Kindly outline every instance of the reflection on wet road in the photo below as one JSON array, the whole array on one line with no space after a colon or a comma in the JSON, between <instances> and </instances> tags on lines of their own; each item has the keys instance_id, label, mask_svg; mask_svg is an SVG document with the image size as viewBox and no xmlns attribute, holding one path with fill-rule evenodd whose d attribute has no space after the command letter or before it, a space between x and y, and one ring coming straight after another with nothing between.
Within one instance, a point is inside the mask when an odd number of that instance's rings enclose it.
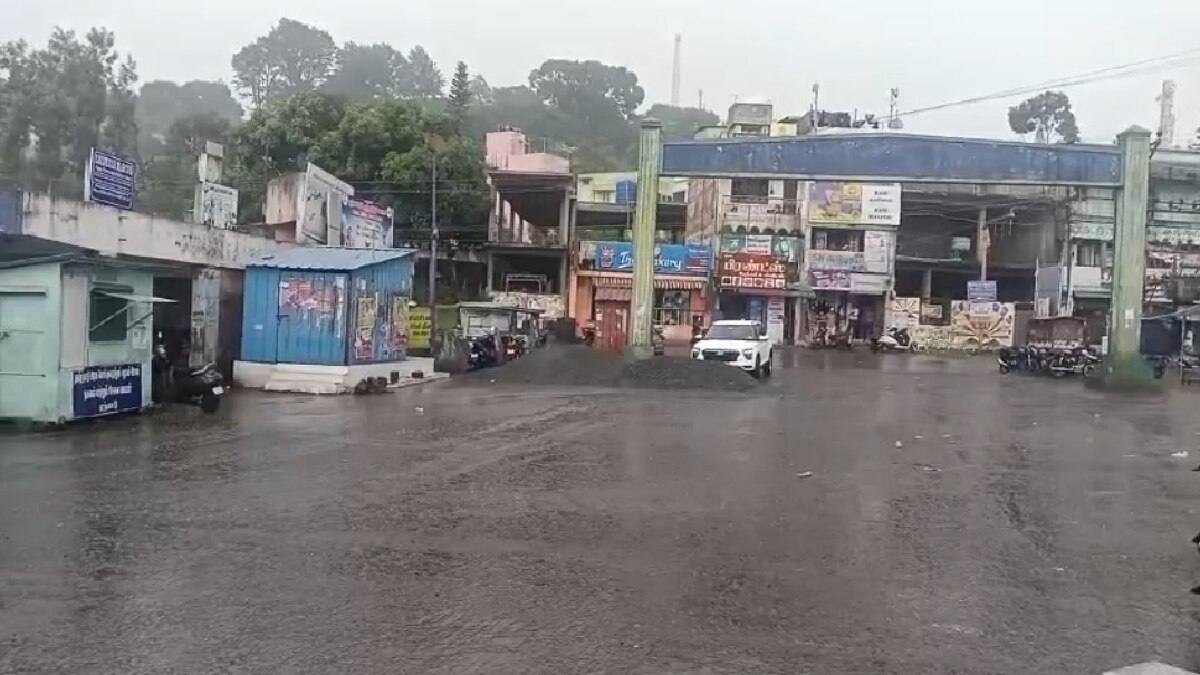
<instances>
[{"instance_id":1,"label":"reflection on wet road","mask_svg":"<svg viewBox=\"0 0 1200 675\"><path fill-rule=\"evenodd\" d=\"M1200 525L1200 390L1149 398L1120 399L1068 382L997 375L988 360L788 351L780 355L775 376L753 395L713 396L646 391L522 390L440 383L381 397L312 398L241 394L214 421L189 410L48 434L0 436L0 673L589 673L1088 673L1155 658L1200 671L1200 601L1185 591L1200 581L1200 558L1187 542Z\"/></svg>"}]
</instances>

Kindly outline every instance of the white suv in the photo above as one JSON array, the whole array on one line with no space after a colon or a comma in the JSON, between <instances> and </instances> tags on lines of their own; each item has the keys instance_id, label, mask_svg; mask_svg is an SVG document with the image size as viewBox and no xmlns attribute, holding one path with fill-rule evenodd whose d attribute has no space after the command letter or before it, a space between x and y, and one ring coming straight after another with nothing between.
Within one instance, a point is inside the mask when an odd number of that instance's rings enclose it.
<instances>
[{"instance_id":1,"label":"white suv","mask_svg":"<svg viewBox=\"0 0 1200 675\"><path fill-rule=\"evenodd\" d=\"M725 320L714 322L704 337L693 346L691 354L693 359L724 362L747 371L757 377L771 375L772 346L760 322L747 320Z\"/></svg>"}]
</instances>

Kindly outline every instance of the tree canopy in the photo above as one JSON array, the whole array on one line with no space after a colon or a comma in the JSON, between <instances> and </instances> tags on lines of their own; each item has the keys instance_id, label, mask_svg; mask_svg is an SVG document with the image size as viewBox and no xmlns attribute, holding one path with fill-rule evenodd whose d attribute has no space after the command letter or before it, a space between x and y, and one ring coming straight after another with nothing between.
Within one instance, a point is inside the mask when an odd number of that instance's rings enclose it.
<instances>
[{"instance_id":1,"label":"tree canopy","mask_svg":"<svg viewBox=\"0 0 1200 675\"><path fill-rule=\"evenodd\" d=\"M135 100L136 66L130 57L123 58L116 50L113 33L95 28L80 39L74 32L55 28L44 48L32 48L21 40L0 45L0 175L46 189L52 187L59 194L81 194L84 167L92 147L103 147L130 155L136 144Z\"/></svg>"},{"instance_id":2,"label":"tree canopy","mask_svg":"<svg viewBox=\"0 0 1200 675\"><path fill-rule=\"evenodd\" d=\"M228 86L221 82L191 81L183 84L162 80L154 80L143 85L138 95L136 105L138 132L138 149L143 156L152 156L161 150L168 132L177 121L185 118L210 116L229 122L239 120L243 114L243 109L233 96Z\"/></svg>"},{"instance_id":3,"label":"tree canopy","mask_svg":"<svg viewBox=\"0 0 1200 675\"><path fill-rule=\"evenodd\" d=\"M315 90L328 80L337 62L338 49L329 33L288 18L283 18L269 33L241 49L231 60L235 82L242 94L248 98L254 107L261 107L264 103Z\"/></svg>"},{"instance_id":4,"label":"tree canopy","mask_svg":"<svg viewBox=\"0 0 1200 675\"><path fill-rule=\"evenodd\" d=\"M1034 134L1036 142L1043 143L1057 142L1066 143L1075 143L1081 140L1074 113L1068 96L1060 91L1047 91L1030 98L1009 109L1008 116L1009 126L1014 133L1022 135Z\"/></svg>"},{"instance_id":5,"label":"tree canopy","mask_svg":"<svg viewBox=\"0 0 1200 675\"><path fill-rule=\"evenodd\" d=\"M676 107L664 104L654 104L647 112L647 117L654 117L663 123L664 140L683 140L692 139L699 128L720 124L720 119L716 114L700 108Z\"/></svg>"}]
</instances>

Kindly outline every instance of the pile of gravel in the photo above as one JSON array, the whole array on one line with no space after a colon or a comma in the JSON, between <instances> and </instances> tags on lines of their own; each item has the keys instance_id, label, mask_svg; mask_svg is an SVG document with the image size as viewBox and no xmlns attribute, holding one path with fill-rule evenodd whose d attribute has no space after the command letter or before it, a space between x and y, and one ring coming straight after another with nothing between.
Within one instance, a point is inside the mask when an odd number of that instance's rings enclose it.
<instances>
[{"instance_id":1,"label":"pile of gravel","mask_svg":"<svg viewBox=\"0 0 1200 675\"><path fill-rule=\"evenodd\" d=\"M622 370L619 386L672 389L699 389L726 392L738 392L750 390L757 385L757 381L743 370L722 363L673 357L658 357L627 363Z\"/></svg>"},{"instance_id":2,"label":"pile of gravel","mask_svg":"<svg viewBox=\"0 0 1200 675\"><path fill-rule=\"evenodd\" d=\"M499 384L684 389L698 389L716 391L746 391L756 386L756 381L743 371L724 364L672 357L660 357L631 361L607 351L578 345L562 345L550 344L502 367L487 369L458 378L462 383L485 381Z\"/></svg>"}]
</instances>

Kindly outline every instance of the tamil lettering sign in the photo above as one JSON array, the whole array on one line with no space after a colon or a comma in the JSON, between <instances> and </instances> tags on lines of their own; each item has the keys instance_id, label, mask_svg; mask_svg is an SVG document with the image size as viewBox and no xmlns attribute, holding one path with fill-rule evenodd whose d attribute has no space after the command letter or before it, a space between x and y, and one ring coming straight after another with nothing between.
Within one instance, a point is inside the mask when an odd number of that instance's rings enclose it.
<instances>
[{"instance_id":1,"label":"tamil lettering sign","mask_svg":"<svg viewBox=\"0 0 1200 675\"><path fill-rule=\"evenodd\" d=\"M719 287L727 289L744 289L787 290L787 264L770 255L743 253L722 253L720 258Z\"/></svg>"},{"instance_id":2,"label":"tamil lettering sign","mask_svg":"<svg viewBox=\"0 0 1200 675\"><path fill-rule=\"evenodd\" d=\"M852 251L818 250L809 250L807 256L809 269L827 271L865 271L866 265L864 253Z\"/></svg>"},{"instance_id":3,"label":"tamil lettering sign","mask_svg":"<svg viewBox=\"0 0 1200 675\"><path fill-rule=\"evenodd\" d=\"M363 248L374 249L387 247L386 239L391 230L393 211L368 201L354 199L344 195L341 209L342 245L348 248Z\"/></svg>"},{"instance_id":4,"label":"tamil lettering sign","mask_svg":"<svg viewBox=\"0 0 1200 675\"><path fill-rule=\"evenodd\" d=\"M899 226L901 215L902 188L900 183L876 184L833 182L813 182L809 186L808 219L811 224L872 225Z\"/></svg>"},{"instance_id":5,"label":"tamil lettering sign","mask_svg":"<svg viewBox=\"0 0 1200 675\"><path fill-rule=\"evenodd\" d=\"M967 281L967 287L968 301L973 302L994 302L997 298L997 282L993 280L991 281L976 281Z\"/></svg>"},{"instance_id":6,"label":"tamil lettering sign","mask_svg":"<svg viewBox=\"0 0 1200 675\"><path fill-rule=\"evenodd\" d=\"M204 182L197 186L195 209L198 223L222 229L229 229L236 225L238 212L238 190L212 182Z\"/></svg>"},{"instance_id":7,"label":"tamil lettering sign","mask_svg":"<svg viewBox=\"0 0 1200 675\"><path fill-rule=\"evenodd\" d=\"M76 418L91 417L139 410L142 406L142 382L143 368L141 363L123 365L91 367L82 370L74 371L72 379L73 403L73 411Z\"/></svg>"},{"instance_id":8,"label":"tamil lettering sign","mask_svg":"<svg viewBox=\"0 0 1200 675\"><path fill-rule=\"evenodd\" d=\"M894 233L890 231L881 231L875 230L863 232L864 240L863 246L864 250L865 271L874 273L887 274L890 270L890 262L893 256L892 251L894 244Z\"/></svg>"},{"instance_id":9,"label":"tamil lettering sign","mask_svg":"<svg viewBox=\"0 0 1200 675\"><path fill-rule=\"evenodd\" d=\"M880 295L887 292L889 284L889 278L885 275L855 273L851 273L849 281L849 291L852 293L870 295Z\"/></svg>"},{"instance_id":10,"label":"tamil lettering sign","mask_svg":"<svg viewBox=\"0 0 1200 675\"><path fill-rule=\"evenodd\" d=\"M430 349L431 330L432 326L430 309L426 307L414 307L409 310L409 349Z\"/></svg>"},{"instance_id":11,"label":"tamil lettering sign","mask_svg":"<svg viewBox=\"0 0 1200 675\"><path fill-rule=\"evenodd\" d=\"M811 271L812 283L813 290L832 291L849 291L851 287L851 273L844 271Z\"/></svg>"},{"instance_id":12,"label":"tamil lettering sign","mask_svg":"<svg viewBox=\"0 0 1200 675\"><path fill-rule=\"evenodd\" d=\"M654 272L660 274L708 275L712 268L712 250L709 246L660 244L655 246L654 261ZM633 272L633 244L628 242L601 242L596 245L594 262L596 270Z\"/></svg>"},{"instance_id":13,"label":"tamil lettering sign","mask_svg":"<svg viewBox=\"0 0 1200 675\"><path fill-rule=\"evenodd\" d=\"M1070 232L1070 237L1074 239L1108 241L1113 241L1114 235L1114 223L1076 222L1070 224L1069 228Z\"/></svg>"},{"instance_id":14,"label":"tamil lettering sign","mask_svg":"<svg viewBox=\"0 0 1200 675\"><path fill-rule=\"evenodd\" d=\"M137 165L135 161L113 153L92 149L85 171L85 200L126 210L132 210L136 201Z\"/></svg>"}]
</instances>

